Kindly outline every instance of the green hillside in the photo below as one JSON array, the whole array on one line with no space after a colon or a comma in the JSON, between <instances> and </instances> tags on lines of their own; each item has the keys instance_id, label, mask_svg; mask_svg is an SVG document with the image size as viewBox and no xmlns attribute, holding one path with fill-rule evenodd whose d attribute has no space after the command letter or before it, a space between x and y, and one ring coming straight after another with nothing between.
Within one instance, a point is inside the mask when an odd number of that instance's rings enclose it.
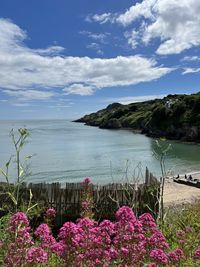
<instances>
[{"instance_id":1,"label":"green hillside","mask_svg":"<svg viewBox=\"0 0 200 267\"><path fill-rule=\"evenodd\" d=\"M200 142L200 91L199 93L190 95L169 95L162 99L157 99L143 102L124 105L117 103L110 104L107 108L103 109L91 114L87 115L80 119L76 120L76 122L83 122L88 125L97 126L101 128L115 129L124 128L129 128L140 131L148 136L159 137L165 137L169 139L188 141Z\"/></svg>"}]
</instances>

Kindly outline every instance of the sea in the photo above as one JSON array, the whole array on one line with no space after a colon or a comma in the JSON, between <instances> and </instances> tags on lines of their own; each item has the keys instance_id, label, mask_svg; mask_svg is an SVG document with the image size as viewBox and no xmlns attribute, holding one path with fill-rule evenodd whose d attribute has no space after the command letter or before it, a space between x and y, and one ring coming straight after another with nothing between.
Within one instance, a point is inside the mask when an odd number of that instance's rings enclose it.
<instances>
[{"instance_id":1,"label":"sea","mask_svg":"<svg viewBox=\"0 0 200 267\"><path fill-rule=\"evenodd\" d=\"M20 156L21 163L25 166L27 174L26 181L35 183L46 182L46 183L59 182L63 184L69 182L75 183L80 182L86 177L90 177L93 183L100 184L104 184L116 182L132 182L144 179L146 166L158 179L161 175L160 160L161 152L157 145L157 140L138 133L134 133L129 130L116 130L100 129L96 127L87 126L81 123L77 123L67 120L27 120L25 121L0 121L0 168L5 170L5 165L8 161L11 155L13 155L9 169L9 173L10 181L14 182L16 179L16 169L15 152L10 133L12 128L16 134L16 139L19 128L27 128L30 134L25 145L22 150ZM196 144L188 144L172 141L162 141L162 145L166 148L169 144L171 149L166 153L165 162L166 173L170 176L192 172L200 172L200 146ZM5 180L0 173L0 181ZM32 155L30 160L25 157Z\"/></svg>"}]
</instances>

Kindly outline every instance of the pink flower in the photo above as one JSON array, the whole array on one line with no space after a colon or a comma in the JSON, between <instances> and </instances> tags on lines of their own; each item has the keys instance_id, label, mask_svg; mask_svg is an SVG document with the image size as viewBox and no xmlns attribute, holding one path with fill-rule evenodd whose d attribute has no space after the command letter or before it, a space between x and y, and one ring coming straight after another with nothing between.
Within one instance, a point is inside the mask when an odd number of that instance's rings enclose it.
<instances>
[{"instance_id":1,"label":"pink flower","mask_svg":"<svg viewBox=\"0 0 200 267\"><path fill-rule=\"evenodd\" d=\"M90 207L90 203L88 201L84 201L81 203L81 207L85 210L86 210Z\"/></svg>"},{"instance_id":2,"label":"pink flower","mask_svg":"<svg viewBox=\"0 0 200 267\"><path fill-rule=\"evenodd\" d=\"M114 231L114 225L111 221L107 220L105 220L101 222L99 226L100 226L101 230L105 231L110 235L112 235Z\"/></svg>"},{"instance_id":3,"label":"pink flower","mask_svg":"<svg viewBox=\"0 0 200 267\"><path fill-rule=\"evenodd\" d=\"M157 267L159 266L155 263L150 263L149 262L148 267Z\"/></svg>"},{"instance_id":4,"label":"pink flower","mask_svg":"<svg viewBox=\"0 0 200 267\"><path fill-rule=\"evenodd\" d=\"M36 237L39 237L40 239L44 237L45 236L49 235L50 234L50 230L47 224L43 224L39 225L35 232Z\"/></svg>"},{"instance_id":5,"label":"pink flower","mask_svg":"<svg viewBox=\"0 0 200 267\"><path fill-rule=\"evenodd\" d=\"M148 242L150 245L156 247L154 248L159 248L163 249L165 248L169 248L169 246L166 242L166 240L162 233L161 232L157 230L149 239L149 242Z\"/></svg>"},{"instance_id":6,"label":"pink flower","mask_svg":"<svg viewBox=\"0 0 200 267\"><path fill-rule=\"evenodd\" d=\"M51 208L47 209L47 210L45 214L46 217L50 218L54 218L56 216L56 212L54 208Z\"/></svg>"},{"instance_id":7,"label":"pink flower","mask_svg":"<svg viewBox=\"0 0 200 267\"><path fill-rule=\"evenodd\" d=\"M152 262L148 264L148 267L158 267L158 265L154 262Z\"/></svg>"},{"instance_id":8,"label":"pink flower","mask_svg":"<svg viewBox=\"0 0 200 267\"><path fill-rule=\"evenodd\" d=\"M121 250L122 254L127 255L129 252L130 251L126 248L122 247Z\"/></svg>"},{"instance_id":9,"label":"pink flower","mask_svg":"<svg viewBox=\"0 0 200 267\"><path fill-rule=\"evenodd\" d=\"M27 253L26 258L27 263L32 264L37 264L46 263L48 258L47 255L47 254L42 248L38 247L33 247L35 248L30 248Z\"/></svg>"},{"instance_id":10,"label":"pink flower","mask_svg":"<svg viewBox=\"0 0 200 267\"><path fill-rule=\"evenodd\" d=\"M185 259L185 256L182 250L180 249L176 249L175 251L176 255L180 258L178 259Z\"/></svg>"},{"instance_id":11,"label":"pink flower","mask_svg":"<svg viewBox=\"0 0 200 267\"><path fill-rule=\"evenodd\" d=\"M153 249L150 253L150 257L154 259L155 261L161 264L166 265L168 262L168 257L163 250L159 249Z\"/></svg>"},{"instance_id":12,"label":"pink flower","mask_svg":"<svg viewBox=\"0 0 200 267\"><path fill-rule=\"evenodd\" d=\"M75 236L78 232L78 230L77 225L71 222L67 222L60 228L59 237L62 240L68 240L66 239L71 238Z\"/></svg>"},{"instance_id":13,"label":"pink flower","mask_svg":"<svg viewBox=\"0 0 200 267\"><path fill-rule=\"evenodd\" d=\"M132 209L126 206L124 206L120 208L116 213L116 217L119 221L124 222L135 222L136 220L136 218L134 214Z\"/></svg>"},{"instance_id":14,"label":"pink flower","mask_svg":"<svg viewBox=\"0 0 200 267\"><path fill-rule=\"evenodd\" d=\"M21 227L19 228L27 227L29 225L29 221L25 213L21 212L18 212L14 214L11 218L9 222L10 228L8 229L12 232L15 232L18 228L19 225Z\"/></svg>"},{"instance_id":15,"label":"pink flower","mask_svg":"<svg viewBox=\"0 0 200 267\"><path fill-rule=\"evenodd\" d=\"M168 257L171 262L174 263L178 263L179 259L179 256L174 252L170 252L169 254L168 252Z\"/></svg>"},{"instance_id":16,"label":"pink flower","mask_svg":"<svg viewBox=\"0 0 200 267\"><path fill-rule=\"evenodd\" d=\"M143 226L148 228L150 229L151 227L151 230L154 230L154 228L157 228L154 218L150 215L152 214L146 213L142 214L139 218L140 223L141 222Z\"/></svg>"},{"instance_id":17,"label":"pink flower","mask_svg":"<svg viewBox=\"0 0 200 267\"><path fill-rule=\"evenodd\" d=\"M64 245L62 241L61 241L59 242L54 243L51 247L52 252L53 252L59 256L61 256L61 258L64 253L64 249L65 249Z\"/></svg>"},{"instance_id":18,"label":"pink flower","mask_svg":"<svg viewBox=\"0 0 200 267\"><path fill-rule=\"evenodd\" d=\"M85 177L83 182L86 186L87 185L90 183L91 183L91 179L89 177Z\"/></svg>"},{"instance_id":19,"label":"pink flower","mask_svg":"<svg viewBox=\"0 0 200 267\"><path fill-rule=\"evenodd\" d=\"M117 250L111 247L109 253L110 251L110 255L111 259L115 259L113 260L117 259L118 255L118 254Z\"/></svg>"},{"instance_id":20,"label":"pink flower","mask_svg":"<svg viewBox=\"0 0 200 267\"><path fill-rule=\"evenodd\" d=\"M194 258L200 260L200 248L199 248L195 250L194 254Z\"/></svg>"},{"instance_id":21,"label":"pink flower","mask_svg":"<svg viewBox=\"0 0 200 267\"><path fill-rule=\"evenodd\" d=\"M177 237L182 239L183 238L184 238L186 233L182 230L178 230L176 233L176 235Z\"/></svg>"}]
</instances>

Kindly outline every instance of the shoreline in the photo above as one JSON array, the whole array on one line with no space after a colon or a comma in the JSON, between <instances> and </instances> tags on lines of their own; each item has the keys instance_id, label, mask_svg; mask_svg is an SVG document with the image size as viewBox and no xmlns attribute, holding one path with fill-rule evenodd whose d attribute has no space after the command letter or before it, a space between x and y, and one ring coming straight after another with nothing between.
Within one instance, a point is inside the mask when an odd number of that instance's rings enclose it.
<instances>
[{"instance_id":1,"label":"shoreline","mask_svg":"<svg viewBox=\"0 0 200 267\"><path fill-rule=\"evenodd\" d=\"M164 138L165 139L168 141L170 141L183 144L190 145L196 145L200 146L200 142L194 141L189 141L178 139L174 139L161 136L150 135L146 133L145 132L144 134L142 129L136 129L129 127L112 128L104 127L100 127L99 125L95 125L89 124L84 121L73 120L72 122L77 123L83 123L85 126L96 127L100 129L111 130L126 130L131 132L135 134L139 134L144 135L147 137L154 139Z\"/></svg>"},{"instance_id":2,"label":"shoreline","mask_svg":"<svg viewBox=\"0 0 200 267\"><path fill-rule=\"evenodd\" d=\"M168 178L170 179L166 179L164 189L164 206L167 207L175 205L190 203L192 203L196 201L196 200L200 200L200 188L195 187L182 184L180 184L175 182L174 183L172 178ZM192 175L194 179L199 179L200 181L200 172L189 172L191 173L187 173L187 175ZM180 177L183 176L184 178L184 175L180 175Z\"/></svg>"}]
</instances>

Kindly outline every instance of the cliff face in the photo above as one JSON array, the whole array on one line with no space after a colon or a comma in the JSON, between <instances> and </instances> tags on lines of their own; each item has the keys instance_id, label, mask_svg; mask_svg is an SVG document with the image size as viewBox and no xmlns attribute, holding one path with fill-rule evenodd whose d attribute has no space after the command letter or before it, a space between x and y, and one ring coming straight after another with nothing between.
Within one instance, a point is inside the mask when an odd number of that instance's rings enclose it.
<instances>
[{"instance_id":1,"label":"cliff face","mask_svg":"<svg viewBox=\"0 0 200 267\"><path fill-rule=\"evenodd\" d=\"M131 128L152 137L164 137L171 139L186 141L200 142L200 93L189 95L169 95L163 99L159 99L138 103L133 103L128 105L124 105L117 103L113 103L106 108L91 114L87 115L80 119L76 120L76 122L82 122L88 125L97 126L101 128L117 129L122 128Z\"/></svg>"}]
</instances>

